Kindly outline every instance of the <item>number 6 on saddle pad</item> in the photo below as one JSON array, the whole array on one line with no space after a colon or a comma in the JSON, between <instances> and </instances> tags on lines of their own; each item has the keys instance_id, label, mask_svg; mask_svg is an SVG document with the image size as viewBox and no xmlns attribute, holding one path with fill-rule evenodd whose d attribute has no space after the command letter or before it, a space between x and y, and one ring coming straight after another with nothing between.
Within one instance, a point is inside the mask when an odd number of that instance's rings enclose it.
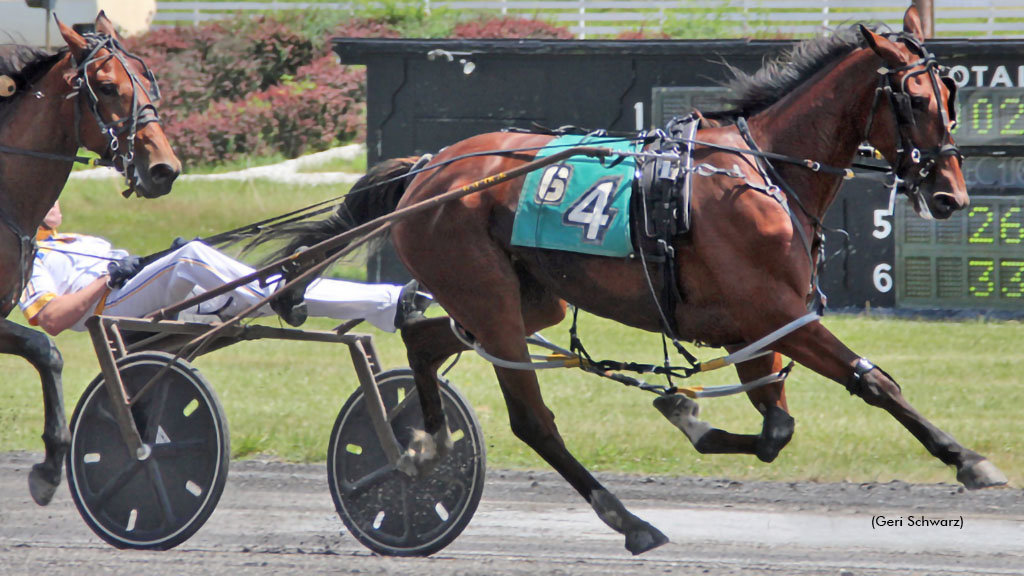
<instances>
[{"instance_id":1,"label":"number 6 on saddle pad","mask_svg":"<svg viewBox=\"0 0 1024 576\"><path fill-rule=\"evenodd\" d=\"M615 257L626 257L633 252L629 226L630 195L637 161L629 156L613 166L592 158L576 157L530 173L525 178L513 228L512 245L552 249ZM632 152L638 151L638 142L616 138L568 135L556 138L536 154L537 160L572 146L592 146Z\"/></svg>"}]
</instances>

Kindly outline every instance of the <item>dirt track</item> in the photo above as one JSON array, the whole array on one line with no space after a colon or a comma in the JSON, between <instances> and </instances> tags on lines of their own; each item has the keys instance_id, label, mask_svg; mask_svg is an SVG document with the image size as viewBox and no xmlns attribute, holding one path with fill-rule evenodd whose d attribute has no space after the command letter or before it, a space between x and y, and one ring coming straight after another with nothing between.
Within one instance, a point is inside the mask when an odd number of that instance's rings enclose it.
<instances>
[{"instance_id":1,"label":"dirt track","mask_svg":"<svg viewBox=\"0 0 1024 576\"><path fill-rule=\"evenodd\" d=\"M2 453L0 461L0 574L138 573L157 574L201 573L218 575L292 573L459 575L581 574L594 575L670 574L755 575L1024 574L1024 490L1011 488L968 493L953 485L752 483L696 478L642 478L601 475L601 479L635 513L664 531L672 543L636 558L624 550L621 538L604 526L576 494L552 473L489 471L481 508L457 542L428 560L375 557L349 536L335 514L322 465L293 465L251 461L233 462L224 496L209 522L188 542L169 552L116 551L95 537L77 514L66 488L62 488L49 508L36 508L27 494L25 473L38 454ZM910 526L911 519L962 520L962 526ZM872 528L872 519L879 514L903 521L903 526Z\"/></svg>"}]
</instances>

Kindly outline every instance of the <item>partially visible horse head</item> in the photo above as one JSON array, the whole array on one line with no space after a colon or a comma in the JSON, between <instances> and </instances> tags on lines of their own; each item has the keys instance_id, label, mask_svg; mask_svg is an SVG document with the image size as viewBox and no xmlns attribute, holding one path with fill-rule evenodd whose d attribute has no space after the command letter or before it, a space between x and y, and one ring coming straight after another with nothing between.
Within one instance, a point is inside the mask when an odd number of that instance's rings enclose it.
<instances>
[{"instance_id":1,"label":"partially visible horse head","mask_svg":"<svg viewBox=\"0 0 1024 576\"><path fill-rule=\"evenodd\" d=\"M871 50L885 62L879 72L881 76L867 136L894 168L896 176L901 180L900 189L913 200L915 209L923 218L945 219L970 203L961 167L962 157L950 133L955 124L955 83L945 75L933 56L924 47L921 21L916 8L911 7L904 16L904 33L887 36L878 34L861 25L860 30Z\"/></svg>"},{"instance_id":2,"label":"partially visible horse head","mask_svg":"<svg viewBox=\"0 0 1024 576\"><path fill-rule=\"evenodd\" d=\"M78 94L79 108L76 112L79 143L115 163L124 173L129 185L129 193L133 191L144 197L153 198L168 194L181 169L181 163L173 151L162 129L156 108L160 93L155 76L142 59L125 51L112 23L101 11L95 22L96 33L81 35L58 20L58 26L73 59L71 69L64 78Z\"/></svg>"}]
</instances>

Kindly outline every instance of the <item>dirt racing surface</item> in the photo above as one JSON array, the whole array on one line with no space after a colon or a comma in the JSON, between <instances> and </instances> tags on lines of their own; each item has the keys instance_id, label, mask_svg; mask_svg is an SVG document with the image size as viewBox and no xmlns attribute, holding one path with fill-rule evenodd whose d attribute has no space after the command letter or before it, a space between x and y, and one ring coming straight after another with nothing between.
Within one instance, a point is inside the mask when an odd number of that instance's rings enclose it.
<instances>
[{"instance_id":1,"label":"dirt racing surface","mask_svg":"<svg viewBox=\"0 0 1024 576\"><path fill-rule=\"evenodd\" d=\"M96 538L79 516L64 486L47 509L34 506L27 492L26 474L38 454L4 453L0 455L0 574L206 574L219 575L305 573L456 575L636 575L645 574L770 575L830 574L839 576L909 574L950 575L1024 574L1024 491L1014 487L967 493L955 485L767 483L701 478L642 478L600 474L599 478L633 512L663 531L672 542L636 558L623 548L623 539L600 522L586 503L559 477L549 472L489 471L482 503L468 528L453 544L430 558L388 558L373 555L347 534L328 493L325 466L252 461L232 462L226 491L209 521L189 541L167 552L118 551Z\"/></svg>"}]
</instances>

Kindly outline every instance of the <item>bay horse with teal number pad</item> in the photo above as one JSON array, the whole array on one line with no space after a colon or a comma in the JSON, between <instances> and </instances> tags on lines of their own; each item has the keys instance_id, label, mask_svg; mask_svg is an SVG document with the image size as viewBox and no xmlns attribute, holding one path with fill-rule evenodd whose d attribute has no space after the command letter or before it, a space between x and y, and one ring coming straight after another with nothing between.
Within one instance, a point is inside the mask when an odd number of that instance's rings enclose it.
<instances>
[{"instance_id":1,"label":"bay horse with teal number pad","mask_svg":"<svg viewBox=\"0 0 1024 576\"><path fill-rule=\"evenodd\" d=\"M771 462L795 432L784 392L784 356L838 383L869 404L885 409L941 461L956 468L957 479L970 489L1004 484L1007 480L994 465L928 421L908 403L892 376L846 346L818 321L817 268L822 258L822 221L863 142L868 141L891 166L894 190L908 195L921 217L945 219L969 204L958 148L953 139L955 86L925 47L919 14L911 7L898 34L860 25L803 42L750 76L738 71L732 85L736 108L693 133L674 131L662 136L680 152L668 168L689 177L690 193L673 207L675 233L649 238L635 230L646 225L639 212L659 210L659 204L619 203L620 178L612 166L615 155L645 167L649 153L606 150L608 175L586 183L583 195L571 203L562 192L581 164L558 161L532 171L540 150L556 142L552 134L503 132L480 135L452 144L423 164L407 158L386 161L372 168L328 224L293 238L292 246L306 246L396 211L408 216L390 222L391 238L402 262L451 317L417 318L402 329L424 414L425 430L404 455L403 473L426 475L451 444L438 391L437 370L452 356L473 346L493 360L514 434L537 452L590 503L602 521L625 536L626 549L637 555L667 542L666 535L631 513L570 454L542 397L526 338L563 320L568 305L643 330L726 349L730 356L704 365L695 362L692 371L734 364L743 384L765 384L745 391L764 419L761 434L741 435L714 428L697 418L697 403L682 389L667 388L654 403L702 453L744 453ZM528 227L549 217L523 213L524 203L549 204L562 211L550 218L562 231L550 234ZM574 232L584 253L536 243L543 236L560 236ZM599 253L607 242L628 242L632 233L633 257ZM612 225L634 213L633 233ZM576 348L577 364L594 367ZM434 207L413 212L405 209L434 203ZM475 191L449 200L458 189Z\"/></svg>"},{"instance_id":2,"label":"bay horse with teal number pad","mask_svg":"<svg viewBox=\"0 0 1024 576\"><path fill-rule=\"evenodd\" d=\"M61 480L63 462L70 439L65 417L61 379L62 357L48 335L6 319L20 298L35 257L36 231L58 198L75 163L112 166L124 174L128 188L124 194L152 198L167 194L182 168L161 127L154 103L160 98L155 76L141 59L125 51L111 21L101 12L95 22L95 33L81 35L57 21L67 47L53 53L18 45L0 46L0 250L0 353L22 356L38 370L42 383L45 417L43 439L46 451L44 462L34 465L29 476L30 494L39 505L48 504ZM99 159L77 156L81 146L98 154Z\"/></svg>"}]
</instances>

